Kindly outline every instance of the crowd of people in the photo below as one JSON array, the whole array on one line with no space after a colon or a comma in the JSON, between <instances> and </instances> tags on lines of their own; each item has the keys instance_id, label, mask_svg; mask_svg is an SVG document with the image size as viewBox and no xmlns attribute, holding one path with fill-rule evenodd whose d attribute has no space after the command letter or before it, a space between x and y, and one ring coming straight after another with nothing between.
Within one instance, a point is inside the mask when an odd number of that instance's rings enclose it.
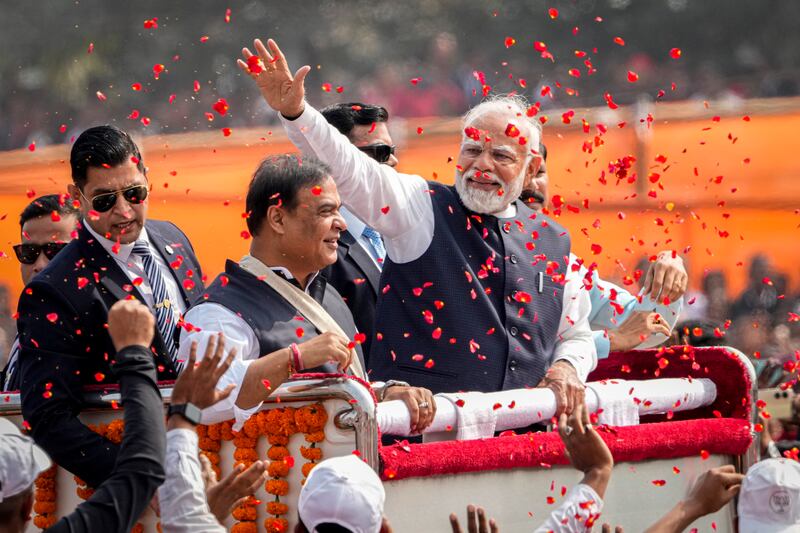
<instances>
[{"instance_id":1,"label":"crowd of people","mask_svg":"<svg viewBox=\"0 0 800 533\"><path fill-rule=\"evenodd\" d=\"M538 531L574 531L590 528L598 520L614 463L610 451L591 423L584 403L586 376L611 352L658 346L670 337L681 314L689 279L680 256L670 250L658 251L646 269L642 290L636 295L603 279L597 268L572 254L569 231L540 211L549 201L545 150L538 121L530 120L524 100L510 95L489 98L466 112L454 187L396 171L398 157L387 126L388 112L380 106L357 103L336 104L319 112L305 102L304 80L311 67L292 72L276 42L254 41L255 53L245 48L238 67L256 84L301 154L268 155L254 172L246 196L250 251L207 285L189 238L172 223L148 219L148 172L138 147L127 133L111 125L86 129L72 144L69 193L37 198L20 216L21 243L14 247L26 285L18 304L17 334L2 376L3 389L20 391L23 413L32 441L4 423L0 453L0 517L10 531L21 531L32 510L32 482L53 461L96 488L94 496L52 527L53 531L128 531L156 494L164 531L218 531L234 504L264 483L266 464L261 460L204 490L194 425L232 419L237 432L281 383L301 372L345 374L370 382L378 401L402 400L411 414L410 434L422 433L436 417L436 394L465 390L487 392L545 386L555 393L559 432L573 465L585 475ZM326 460L313 469L300 494L298 531L387 531L392 527L383 516L384 491L376 474L357 457ZM678 531L700 516L718 510L740 492L740 531L755 531L747 519L765 520L759 493L780 485L791 502L769 519L797 525L800 465L788 460L758 463L745 478L726 466L703 475L693 493L653 527L652 531ZM80 419L85 385L120 384L126 431L120 446L93 432ZM176 379L165 425L157 381ZM482 510L468 509L469 530L497 529ZM747 313L767 298L753 292L741 306ZM454 532L461 530L457 517L450 517Z\"/></svg>"}]
</instances>

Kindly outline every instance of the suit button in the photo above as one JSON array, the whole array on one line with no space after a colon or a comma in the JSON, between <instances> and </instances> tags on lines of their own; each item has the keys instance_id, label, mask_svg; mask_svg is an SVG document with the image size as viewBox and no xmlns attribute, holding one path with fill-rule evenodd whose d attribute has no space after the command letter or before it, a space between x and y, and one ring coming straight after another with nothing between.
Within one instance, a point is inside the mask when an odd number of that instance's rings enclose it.
<instances>
[{"instance_id":1,"label":"suit button","mask_svg":"<svg viewBox=\"0 0 800 533\"><path fill-rule=\"evenodd\" d=\"M507 222L503 224L502 225L501 227L503 232L507 234L510 233L510 223Z\"/></svg>"},{"instance_id":2,"label":"suit button","mask_svg":"<svg viewBox=\"0 0 800 533\"><path fill-rule=\"evenodd\" d=\"M512 264L514 264L518 263L518 258L515 254L511 254L509 259Z\"/></svg>"},{"instance_id":3,"label":"suit button","mask_svg":"<svg viewBox=\"0 0 800 533\"><path fill-rule=\"evenodd\" d=\"M518 332L518 328L514 326L513 326L509 329L509 333L512 335L510 336L516 336Z\"/></svg>"},{"instance_id":4,"label":"suit button","mask_svg":"<svg viewBox=\"0 0 800 533\"><path fill-rule=\"evenodd\" d=\"M512 359L509 363L509 369L513 371L516 369L517 365L517 361Z\"/></svg>"}]
</instances>

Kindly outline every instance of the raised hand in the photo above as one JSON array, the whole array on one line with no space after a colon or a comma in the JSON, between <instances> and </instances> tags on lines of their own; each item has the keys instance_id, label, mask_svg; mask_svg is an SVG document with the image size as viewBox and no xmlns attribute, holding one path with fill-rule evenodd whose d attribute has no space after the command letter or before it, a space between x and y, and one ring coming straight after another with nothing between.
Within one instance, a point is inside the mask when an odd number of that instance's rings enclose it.
<instances>
[{"instance_id":1,"label":"raised hand","mask_svg":"<svg viewBox=\"0 0 800 533\"><path fill-rule=\"evenodd\" d=\"M143 304L137 300L119 300L110 309L107 322L109 334L117 351L129 346L140 346L149 347L153 339L155 319L151 311Z\"/></svg>"},{"instance_id":2,"label":"raised hand","mask_svg":"<svg viewBox=\"0 0 800 533\"><path fill-rule=\"evenodd\" d=\"M672 334L669 326L663 318L656 312L638 311L631 314L617 329L608 332L611 351L623 351L633 349L647 339L650 335L660 333L668 337Z\"/></svg>"},{"instance_id":3,"label":"raised hand","mask_svg":"<svg viewBox=\"0 0 800 533\"><path fill-rule=\"evenodd\" d=\"M565 445L567 454L574 468L581 471L585 474L581 483L591 486L600 497L604 497L614 464L612 455L608 447L589 421L589 413L584 403L576 405L574 412L569 417L564 413L560 414L558 432Z\"/></svg>"},{"instance_id":4,"label":"raised hand","mask_svg":"<svg viewBox=\"0 0 800 533\"><path fill-rule=\"evenodd\" d=\"M688 285L688 277L681 257L669 251L663 251L658 254L655 262L650 265L643 284L643 296L649 296L652 301L663 302L665 298L672 302L684 295Z\"/></svg>"},{"instance_id":5,"label":"raised hand","mask_svg":"<svg viewBox=\"0 0 800 533\"><path fill-rule=\"evenodd\" d=\"M203 359L199 364L195 363L196 359L197 343L192 343L189 358L173 389L171 400L173 404L191 403L200 409L208 407L228 397L236 386L232 383L223 391L216 390L216 385L221 377L231 365L236 353L235 347L223 360L225 348L224 338L221 333L214 337L210 337L206 347Z\"/></svg>"},{"instance_id":6,"label":"raised hand","mask_svg":"<svg viewBox=\"0 0 800 533\"><path fill-rule=\"evenodd\" d=\"M325 332L310 340L298 345L301 355L304 368L313 368L329 362L336 362L340 371L344 372L350 363L353 352L348 346L348 340L332 332Z\"/></svg>"},{"instance_id":7,"label":"raised hand","mask_svg":"<svg viewBox=\"0 0 800 533\"><path fill-rule=\"evenodd\" d=\"M255 81L264 99L270 107L279 112L286 118L292 119L301 115L304 109L304 79L312 67L306 65L299 69L292 75L284 55L274 40L268 39L266 48L260 39L254 39L254 46L257 56L246 47L242 49L243 59L238 59L237 63L241 70Z\"/></svg>"},{"instance_id":8,"label":"raised hand","mask_svg":"<svg viewBox=\"0 0 800 533\"><path fill-rule=\"evenodd\" d=\"M210 509L220 523L224 523L234 508L244 503L267 480L267 464L262 461L256 461L246 469L243 464L237 464L231 472L223 480L218 481L209 460L203 455L199 456L204 469L204 476L208 476L206 491L207 501ZM205 469L209 471L206 475Z\"/></svg>"},{"instance_id":9,"label":"raised hand","mask_svg":"<svg viewBox=\"0 0 800 533\"><path fill-rule=\"evenodd\" d=\"M467 528L468 533L499 533L499 527L493 518L487 521L484 509L480 507L476 507L472 505L468 505L467 510ZM462 529L457 516L454 512L449 516L452 532L455 533L463 533Z\"/></svg>"}]
</instances>

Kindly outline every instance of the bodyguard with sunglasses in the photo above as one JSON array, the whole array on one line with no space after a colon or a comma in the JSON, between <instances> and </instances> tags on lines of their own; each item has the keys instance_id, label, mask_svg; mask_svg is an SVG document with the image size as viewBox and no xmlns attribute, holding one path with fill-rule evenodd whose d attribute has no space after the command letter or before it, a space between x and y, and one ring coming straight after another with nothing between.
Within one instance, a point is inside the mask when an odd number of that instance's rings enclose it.
<instances>
[{"instance_id":1,"label":"bodyguard with sunglasses","mask_svg":"<svg viewBox=\"0 0 800 533\"><path fill-rule=\"evenodd\" d=\"M177 357L178 324L184 311L203 291L202 274L190 242L178 228L169 222L147 220L149 186L140 151L128 134L113 126L101 126L87 129L73 144L70 160L73 182L68 188L72 200L80 203L81 222L77 237L38 275L28 284L20 299L18 325L21 350L19 368L23 415L31 426L33 437L57 463L96 487L112 473L118 447L85 427L77 418L84 405L85 386L101 387L115 382L112 370L116 353L106 326L108 310L119 299L135 298L147 305L155 316L156 332L151 348L160 380L176 379L180 364Z\"/></svg>"},{"instance_id":2,"label":"bodyguard with sunglasses","mask_svg":"<svg viewBox=\"0 0 800 533\"><path fill-rule=\"evenodd\" d=\"M347 223L347 229L339 235L338 261L321 272L341 295L352 313L358 330L366 334L367 341L363 344L364 353L368 355L374 331L375 311L378 295L381 272L386 253L382 237L376 230L363 222L344 207L339 211ZM387 126L388 112L384 107L354 102L334 104L321 110L322 116L363 152L380 163L395 167L398 163L393 142Z\"/></svg>"},{"instance_id":3,"label":"bodyguard with sunglasses","mask_svg":"<svg viewBox=\"0 0 800 533\"><path fill-rule=\"evenodd\" d=\"M12 247L19 262L23 281L27 285L33 277L43 270L61 249L65 247L77 234L76 230L79 214L67 195L57 195L53 194L39 197L31 202L20 214L21 243ZM6 366L0 373L0 390L7 391L19 390L18 356L19 352L19 342L17 337L12 345Z\"/></svg>"}]
</instances>

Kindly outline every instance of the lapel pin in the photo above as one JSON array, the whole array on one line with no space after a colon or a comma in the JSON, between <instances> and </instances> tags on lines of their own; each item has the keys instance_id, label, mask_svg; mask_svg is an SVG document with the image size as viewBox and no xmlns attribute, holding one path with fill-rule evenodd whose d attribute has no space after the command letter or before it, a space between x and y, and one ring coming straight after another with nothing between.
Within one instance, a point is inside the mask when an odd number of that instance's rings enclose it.
<instances>
[{"instance_id":1,"label":"lapel pin","mask_svg":"<svg viewBox=\"0 0 800 533\"><path fill-rule=\"evenodd\" d=\"M171 255L174 253L173 249L170 245L166 245L165 248L166 252Z\"/></svg>"},{"instance_id":2,"label":"lapel pin","mask_svg":"<svg viewBox=\"0 0 800 533\"><path fill-rule=\"evenodd\" d=\"M541 293L543 292L544 279L544 275L541 271L538 274L538 292Z\"/></svg>"}]
</instances>

